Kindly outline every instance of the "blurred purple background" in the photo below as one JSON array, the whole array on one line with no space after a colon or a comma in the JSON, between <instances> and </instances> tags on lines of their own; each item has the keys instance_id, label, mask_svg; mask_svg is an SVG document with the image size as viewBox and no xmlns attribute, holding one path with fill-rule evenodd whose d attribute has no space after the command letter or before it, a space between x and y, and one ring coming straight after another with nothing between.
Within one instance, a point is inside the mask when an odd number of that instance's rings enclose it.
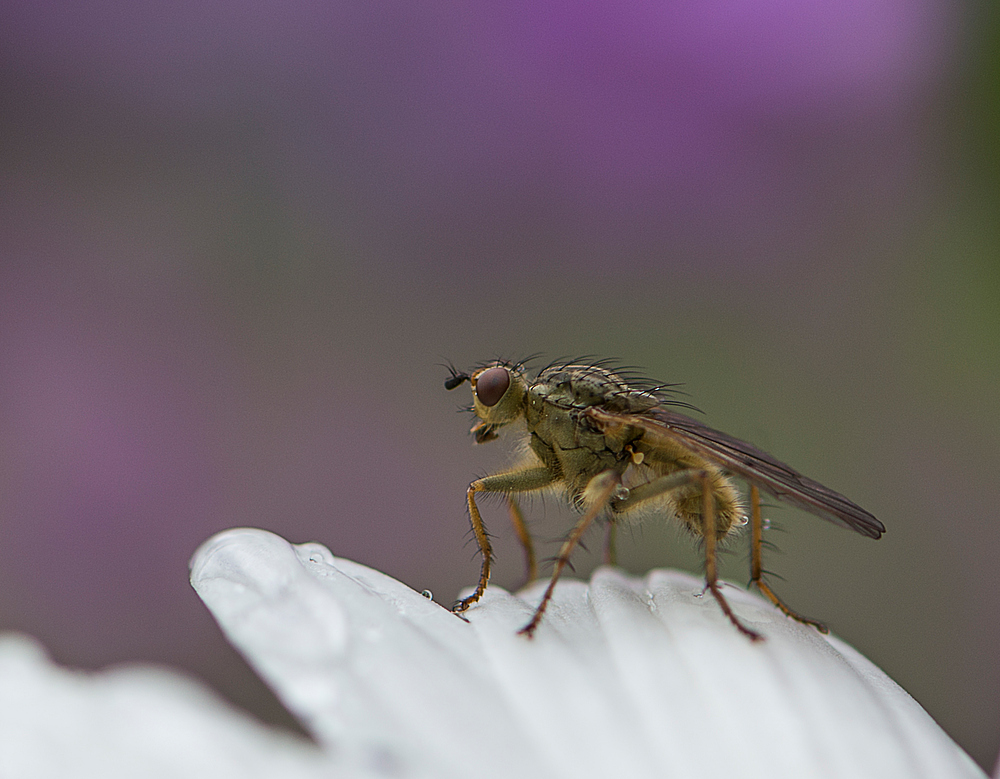
<instances>
[{"instance_id":1,"label":"blurred purple background","mask_svg":"<svg viewBox=\"0 0 1000 779\"><path fill-rule=\"evenodd\" d=\"M502 445L474 449L457 409L469 394L442 390L444 359L464 367L495 356L601 354L642 366L663 381L681 382L712 425L753 441L872 510L890 529L877 544L788 509L773 510L780 591L794 607L823 619L900 682L982 765L991 766L1000 746L1000 485L1000 275L997 11L936 0L539 4L235 2L6 3L0 11L0 183L0 627L38 635L60 661L89 668L131 659L163 661L197 674L266 721L290 721L225 642L187 583L187 560L199 543L226 526L259 526L379 568L448 604L477 575L463 503L467 482L505 462ZM699 570L698 556L682 534L651 523L620 539L622 566L639 573L662 564ZM522 560L501 507L485 510L499 543L498 586L518 585ZM539 537L555 540L569 519L553 501L528 505ZM725 563L728 578L747 580L742 545ZM597 559L582 553L576 571L585 576Z\"/></svg>"}]
</instances>

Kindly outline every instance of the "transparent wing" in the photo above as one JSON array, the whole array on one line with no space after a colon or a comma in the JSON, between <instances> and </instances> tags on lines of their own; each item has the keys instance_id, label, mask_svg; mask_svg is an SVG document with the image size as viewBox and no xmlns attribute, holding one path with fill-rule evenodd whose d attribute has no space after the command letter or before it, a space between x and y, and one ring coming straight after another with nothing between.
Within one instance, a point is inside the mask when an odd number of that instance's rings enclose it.
<instances>
[{"instance_id":1,"label":"transparent wing","mask_svg":"<svg viewBox=\"0 0 1000 779\"><path fill-rule=\"evenodd\" d=\"M625 424L639 427L644 431L643 441L654 444L657 439L674 442L717 464L727 471L740 476L776 498L839 525L877 540L885 531L884 525L871 514L840 494L805 476L753 445L711 428L694 419L660 406L638 414L617 414L595 407L587 408L586 415L602 429L617 427Z\"/></svg>"}]
</instances>

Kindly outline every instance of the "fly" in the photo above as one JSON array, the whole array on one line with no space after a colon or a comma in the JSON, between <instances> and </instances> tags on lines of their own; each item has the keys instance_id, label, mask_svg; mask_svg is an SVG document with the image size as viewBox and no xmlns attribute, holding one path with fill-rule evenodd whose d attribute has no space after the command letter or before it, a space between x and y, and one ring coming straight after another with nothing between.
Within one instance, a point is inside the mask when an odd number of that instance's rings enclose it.
<instances>
[{"instance_id":1,"label":"fly","mask_svg":"<svg viewBox=\"0 0 1000 779\"><path fill-rule=\"evenodd\" d=\"M472 528L483 560L475 592L455 604L453 611L462 613L482 597L490 577L493 550L476 502L476 493L498 493L508 497L513 524L527 555L529 578L534 578L535 568L532 540L514 497L521 493L556 488L581 515L560 548L547 589L529 622L519 631L531 637L542 619L560 575L584 532L603 513L614 524L637 514L653 513L675 518L704 542L706 586L734 626L754 641L763 637L739 621L720 590L717 572L717 542L746 520L746 510L734 478L744 479L749 485L751 536L751 583L787 616L827 632L822 624L799 614L783 603L763 578L760 491L875 540L886 530L878 519L843 496L801 474L755 446L711 428L675 410L665 392L667 386L633 379L607 369L606 363L549 365L531 379L522 364L495 360L466 373L453 369L444 386L450 390L470 381L477 420L471 431L477 444L495 440L502 429L516 422L527 441L525 460L515 468L471 482L466 495Z\"/></svg>"}]
</instances>

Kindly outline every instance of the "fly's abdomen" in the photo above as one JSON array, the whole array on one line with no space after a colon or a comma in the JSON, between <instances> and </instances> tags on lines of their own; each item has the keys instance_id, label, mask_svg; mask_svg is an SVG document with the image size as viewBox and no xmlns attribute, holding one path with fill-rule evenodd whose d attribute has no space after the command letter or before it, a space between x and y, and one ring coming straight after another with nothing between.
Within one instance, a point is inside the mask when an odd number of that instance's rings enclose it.
<instances>
[{"instance_id":1,"label":"fly's abdomen","mask_svg":"<svg viewBox=\"0 0 1000 779\"><path fill-rule=\"evenodd\" d=\"M706 472L714 503L713 508L717 538L723 537L735 527L745 524L745 510L738 490L730 477L714 464L678 447L661 446L654 449L647 449L640 444L635 448L643 454L642 465L630 469L626 473L626 486L633 487L638 483L651 482L661 477L682 471ZM651 500L648 508L655 514L668 514L680 521L691 533L699 537L704 535L702 486L700 480L682 485Z\"/></svg>"},{"instance_id":2,"label":"fly's abdomen","mask_svg":"<svg viewBox=\"0 0 1000 779\"><path fill-rule=\"evenodd\" d=\"M714 501L714 513L717 537L722 538L736 526L745 524L745 510L741 502L739 493L729 478L716 471L708 476ZM694 490L683 488L676 505L677 516L692 533L699 536L704 535L704 526L702 518L703 502L700 485L695 485Z\"/></svg>"}]
</instances>

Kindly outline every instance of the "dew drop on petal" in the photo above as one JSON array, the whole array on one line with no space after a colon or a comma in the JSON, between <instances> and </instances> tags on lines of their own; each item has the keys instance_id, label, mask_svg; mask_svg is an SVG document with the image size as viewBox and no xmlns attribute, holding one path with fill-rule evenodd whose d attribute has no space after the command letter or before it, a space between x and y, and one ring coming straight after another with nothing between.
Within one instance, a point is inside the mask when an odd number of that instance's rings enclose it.
<instances>
[{"instance_id":1,"label":"dew drop on petal","mask_svg":"<svg viewBox=\"0 0 1000 779\"><path fill-rule=\"evenodd\" d=\"M433 596L432 592L428 589L426 589L421 592L421 595L425 598L429 600L433 600Z\"/></svg>"},{"instance_id":2,"label":"dew drop on petal","mask_svg":"<svg viewBox=\"0 0 1000 779\"><path fill-rule=\"evenodd\" d=\"M331 565L335 564L335 559L329 549L319 543L311 542L294 546L300 560L308 560L309 563Z\"/></svg>"}]
</instances>

